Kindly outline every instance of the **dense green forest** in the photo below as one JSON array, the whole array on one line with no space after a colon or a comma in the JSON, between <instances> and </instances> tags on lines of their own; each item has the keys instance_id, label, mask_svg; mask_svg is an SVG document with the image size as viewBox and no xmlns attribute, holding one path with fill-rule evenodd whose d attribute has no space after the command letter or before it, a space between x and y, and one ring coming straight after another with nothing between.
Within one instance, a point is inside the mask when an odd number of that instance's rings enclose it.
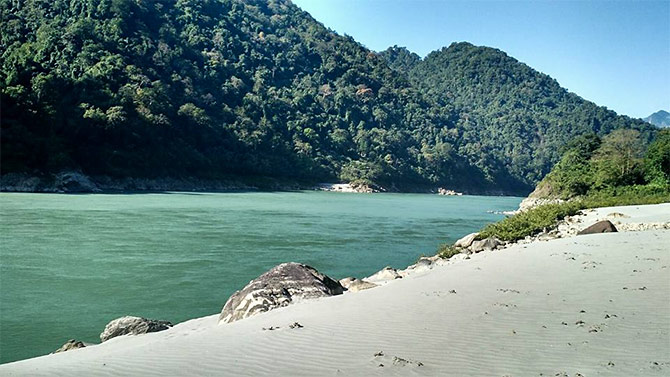
<instances>
[{"instance_id":1,"label":"dense green forest","mask_svg":"<svg viewBox=\"0 0 670 377\"><path fill-rule=\"evenodd\" d=\"M456 127L459 131L458 152L490 176L501 178L508 174L515 177L530 185L540 180L560 157L561 147L576 136L592 133L602 136L617 128L632 128L641 131L641 140L645 143L650 141L655 131L641 120L634 120L598 106L564 89L551 77L536 71L499 50L486 47L478 47L468 43L455 43L450 46L431 53L422 61L404 48L392 47L382 53L394 69L407 74L414 86L420 89L422 93L446 106L453 107L459 111Z\"/></svg>"},{"instance_id":2,"label":"dense green forest","mask_svg":"<svg viewBox=\"0 0 670 377\"><path fill-rule=\"evenodd\" d=\"M444 186L474 192L528 193L558 159L557 148L576 135L593 131L601 135L617 128L637 128L648 141L653 128L594 105L566 91L554 81L496 50L459 43L429 55L425 60L398 47L377 55L349 37L336 35L287 0L183 0L164 2L123 0L0 0L0 71L2 143L2 173L23 172L37 175L71 169L93 176L130 177L194 177L215 179L230 177L272 177L310 181L342 180L373 184L392 189Z\"/></svg>"},{"instance_id":3,"label":"dense green forest","mask_svg":"<svg viewBox=\"0 0 670 377\"><path fill-rule=\"evenodd\" d=\"M480 238L494 237L507 241L513 241L536 235L549 229L555 229L565 217L578 214L582 209L603 207L665 203L670 202L670 128L660 131L651 143L647 144L641 139L639 131L632 129L618 129L601 138L595 134L581 135L568 143L562 150L562 157L552 170L538 185L529 197L549 200L521 211L499 222L487 225L479 234ZM446 258L460 251L446 243L437 252Z\"/></svg>"},{"instance_id":4,"label":"dense green forest","mask_svg":"<svg viewBox=\"0 0 670 377\"><path fill-rule=\"evenodd\" d=\"M532 195L538 197L568 199L577 197L601 195L614 196L622 194L634 194L640 197L650 194L664 194L670 197L670 129L661 130L651 144L645 145L637 130L629 129L619 129L601 138L594 134L589 134L578 137L564 147L562 157L552 170L538 185Z\"/></svg>"}]
</instances>

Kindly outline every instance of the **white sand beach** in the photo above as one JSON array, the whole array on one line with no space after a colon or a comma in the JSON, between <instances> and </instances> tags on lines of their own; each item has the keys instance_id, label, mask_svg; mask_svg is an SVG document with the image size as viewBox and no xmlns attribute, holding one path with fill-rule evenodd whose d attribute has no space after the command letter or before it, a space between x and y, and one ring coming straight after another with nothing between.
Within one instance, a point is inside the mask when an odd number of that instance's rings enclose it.
<instances>
[{"instance_id":1,"label":"white sand beach","mask_svg":"<svg viewBox=\"0 0 670 377\"><path fill-rule=\"evenodd\" d=\"M214 376L250 376L257 375L310 376L338 375L347 376L394 375L459 376L666 376L670 374L670 230L644 230L579 236L515 245L505 249L475 253L468 260L459 255L451 261L368 290L303 302L228 324L218 324L218 314L181 323L166 331L142 335L117 337L99 345L0 366L1 376ZM579 226L585 227L613 213L621 213L611 220L624 230L638 223L666 223L670 221L670 204L605 208L588 212ZM288 327L298 321L303 327Z\"/></svg>"}]
</instances>

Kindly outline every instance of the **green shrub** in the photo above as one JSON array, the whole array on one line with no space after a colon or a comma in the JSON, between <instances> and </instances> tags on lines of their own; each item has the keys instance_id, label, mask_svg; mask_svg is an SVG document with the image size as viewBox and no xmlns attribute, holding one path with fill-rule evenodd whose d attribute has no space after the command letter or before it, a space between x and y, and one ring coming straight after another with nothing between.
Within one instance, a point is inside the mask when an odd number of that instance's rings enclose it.
<instances>
[{"instance_id":1,"label":"green shrub","mask_svg":"<svg viewBox=\"0 0 670 377\"><path fill-rule=\"evenodd\" d=\"M588 196L581 199L584 208L593 208L615 206L633 205L654 204L670 202L670 185L652 184L646 185L634 185L628 186L612 187L597 191L591 191Z\"/></svg>"},{"instance_id":2,"label":"green shrub","mask_svg":"<svg viewBox=\"0 0 670 377\"><path fill-rule=\"evenodd\" d=\"M461 252L461 250L457 248L450 244L445 243L439 246L437 254L440 258L447 259Z\"/></svg>"},{"instance_id":3,"label":"green shrub","mask_svg":"<svg viewBox=\"0 0 670 377\"><path fill-rule=\"evenodd\" d=\"M588 195L558 204L542 205L507 218L499 222L487 225L480 233L479 238L495 237L505 241L513 241L537 234L546 228L550 229L555 227L559 221L565 217L574 215L582 209L616 206L654 204L670 202L670 185L632 185L628 186L612 187L597 191L591 191Z\"/></svg>"},{"instance_id":4,"label":"green shrub","mask_svg":"<svg viewBox=\"0 0 670 377\"><path fill-rule=\"evenodd\" d=\"M659 132L654 142L649 147L646 153L644 162L645 166L645 177L647 181L653 184L670 184L670 129L664 129Z\"/></svg>"},{"instance_id":5,"label":"green shrub","mask_svg":"<svg viewBox=\"0 0 670 377\"><path fill-rule=\"evenodd\" d=\"M501 240L508 241L513 241L524 238L538 233L544 229L554 227L560 219L576 214L582 207L581 202L575 201L571 201L558 204L550 204L536 207L527 211L518 213L499 222L487 225L480 233L478 238L482 239L490 237L495 237Z\"/></svg>"}]
</instances>

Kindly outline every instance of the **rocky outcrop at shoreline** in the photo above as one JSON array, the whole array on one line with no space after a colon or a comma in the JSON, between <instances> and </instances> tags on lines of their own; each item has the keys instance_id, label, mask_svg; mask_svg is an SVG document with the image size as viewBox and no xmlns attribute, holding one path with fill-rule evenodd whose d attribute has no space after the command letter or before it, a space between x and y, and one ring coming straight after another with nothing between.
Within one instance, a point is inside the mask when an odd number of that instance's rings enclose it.
<instances>
[{"instance_id":1,"label":"rocky outcrop at shoreline","mask_svg":"<svg viewBox=\"0 0 670 377\"><path fill-rule=\"evenodd\" d=\"M257 190L256 187L233 181L224 181L206 180L186 178L182 179L166 178L114 178L106 176L91 177L78 172L62 172L54 175L36 176L21 174L6 174L1 177L0 191L7 192L32 192L55 193L88 193L111 192L154 191L222 191L245 190Z\"/></svg>"},{"instance_id":2,"label":"rocky outcrop at shoreline","mask_svg":"<svg viewBox=\"0 0 670 377\"><path fill-rule=\"evenodd\" d=\"M5 192L73 193L79 193L165 191L193 191L197 192L212 191L242 191L275 190L284 191L310 188L310 185L303 185L296 182L286 182L270 179L259 180L258 184L249 184L237 179L201 179L192 177L174 178L169 177L155 178L134 178L130 177L116 178L105 176L89 176L76 171L66 171L55 174L34 176L35 175L13 173L2 175L0 182L0 191Z\"/></svg>"},{"instance_id":3,"label":"rocky outcrop at shoreline","mask_svg":"<svg viewBox=\"0 0 670 377\"><path fill-rule=\"evenodd\" d=\"M8 173L0 176L0 192L53 193L99 193L179 191L202 192L251 191L279 191L310 190L357 193L379 193L383 192L406 193L428 193L446 195L486 195L493 196L518 195L522 193L493 189L484 189L480 187L461 187L458 191L412 184L393 184L384 187L372 184L342 183L327 183L315 184L306 180L285 180L269 177L256 177L234 176L218 179L205 179L193 177L160 177L148 178L97 176L90 176L78 171L63 171L55 174L37 173Z\"/></svg>"},{"instance_id":4,"label":"rocky outcrop at shoreline","mask_svg":"<svg viewBox=\"0 0 670 377\"><path fill-rule=\"evenodd\" d=\"M526 211L536 207L548 204L560 204L566 201L561 199L555 198L543 198L533 197L529 196L521 201L518 211Z\"/></svg>"},{"instance_id":5,"label":"rocky outcrop at shoreline","mask_svg":"<svg viewBox=\"0 0 670 377\"><path fill-rule=\"evenodd\" d=\"M454 190L442 188L438 188L437 193L439 194L437 195L452 196L461 196L464 194L456 191Z\"/></svg>"},{"instance_id":6,"label":"rocky outcrop at shoreline","mask_svg":"<svg viewBox=\"0 0 670 377\"><path fill-rule=\"evenodd\" d=\"M352 293L374 288L404 277L412 273L424 272L431 269L443 259L437 256L431 257L422 257L414 264L409 266L404 270L387 267L368 277L361 279L350 277L343 278L338 282L310 267L300 263L284 263L276 266L252 281L241 290L234 293L226 302L219 317L219 323L229 323L291 304L301 300L333 296L348 292Z\"/></svg>"},{"instance_id":7,"label":"rocky outcrop at shoreline","mask_svg":"<svg viewBox=\"0 0 670 377\"><path fill-rule=\"evenodd\" d=\"M323 191L341 192L350 193L373 193L386 191L382 189L363 184L343 183L321 183L315 187L316 190Z\"/></svg>"}]
</instances>

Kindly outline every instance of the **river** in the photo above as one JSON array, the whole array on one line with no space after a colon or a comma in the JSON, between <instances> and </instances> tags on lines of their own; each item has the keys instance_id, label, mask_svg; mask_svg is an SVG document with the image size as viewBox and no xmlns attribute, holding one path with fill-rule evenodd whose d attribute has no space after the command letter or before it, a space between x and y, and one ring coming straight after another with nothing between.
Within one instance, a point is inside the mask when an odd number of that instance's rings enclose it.
<instances>
[{"instance_id":1,"label":"river","mask_svg":"<svg viewBox=\"0 0 670 377\"><path fill-rule=\"evenodd\" d=\"M276 264L289 261L305 263L334 278L367 276L386 266L401 268L413 263L422 254L433 255L439 243L456 239L504 216L494 212L516 209L521 197L443 196L424 194L358 194L306 191L302 192L107 194L79 195L0 193L0 364L49 353L71 338L99 343L98 335L110 320L125 315L134 315L177 322L192 318L218 313L230 294Z\"/></svg>"}]
</instances>

